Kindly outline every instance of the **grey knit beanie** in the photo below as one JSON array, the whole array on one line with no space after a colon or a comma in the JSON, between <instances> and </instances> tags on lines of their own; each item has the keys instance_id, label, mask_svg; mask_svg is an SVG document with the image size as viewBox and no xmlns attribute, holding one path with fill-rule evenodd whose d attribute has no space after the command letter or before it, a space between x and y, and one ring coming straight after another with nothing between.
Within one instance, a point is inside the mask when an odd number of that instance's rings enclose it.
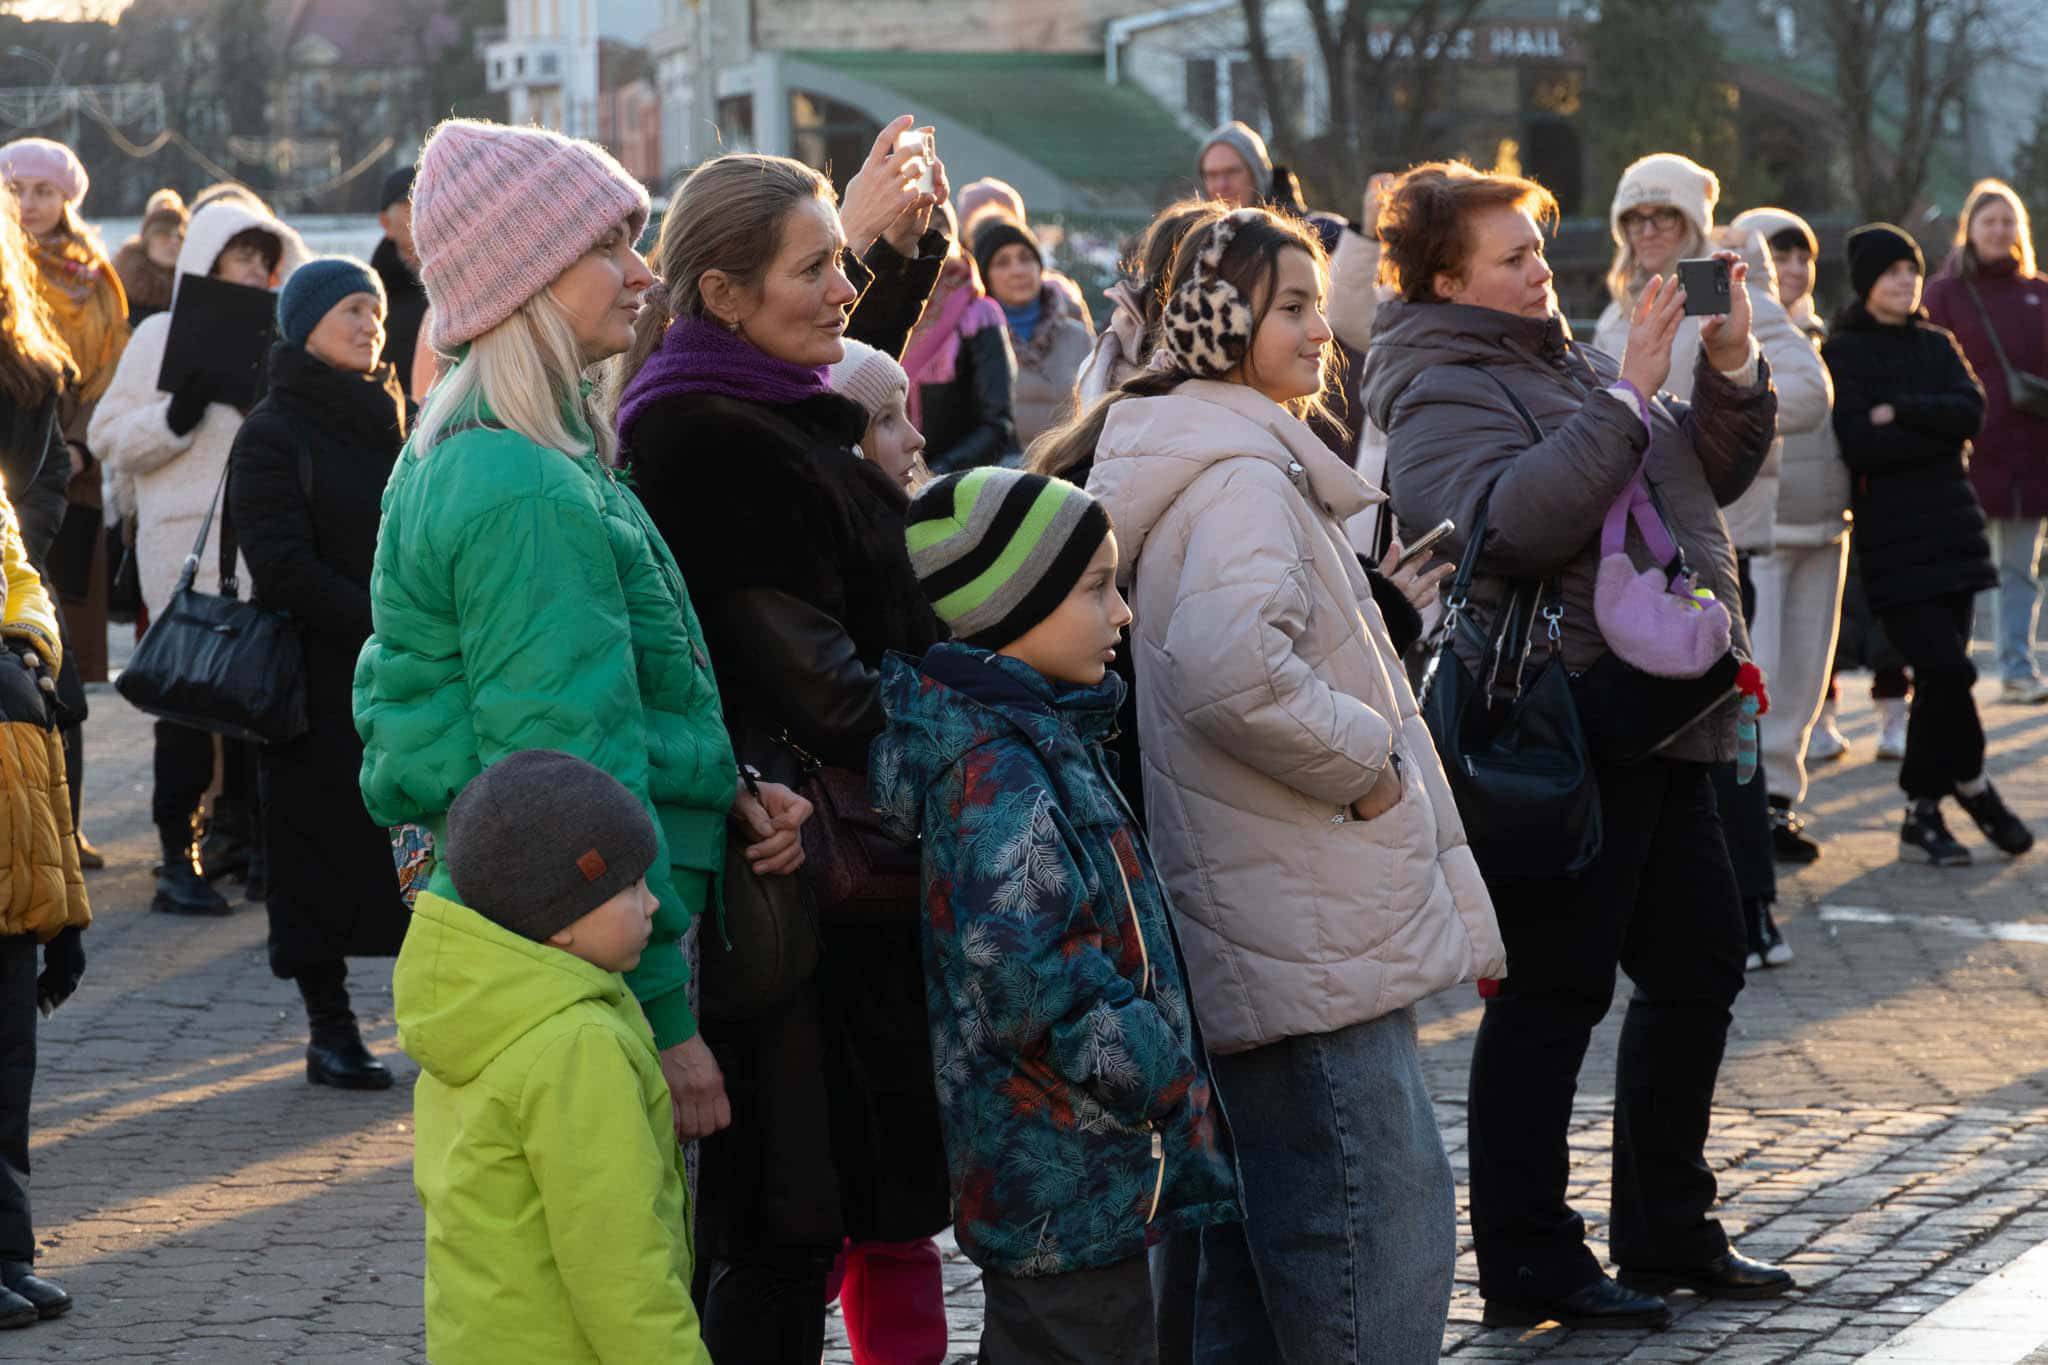
<instances>
[{"instance_id":1,"label":"grey knit beanie","mask_svg":"<svg viewBox=\"0 0 2048 1365\"><path fill-rule=\"evenodd\" d=\"M446 818L444 856L460 902L501 926L530 939L542 942L642 879L658 855L657 830L644 807L621 782L584 760L553 750L523 750L506 756L474 778L451 805Z\"/></svg>"},{"instance_id":2,"label":"grey knit beanie","mask_svg":"<svg viewBox=\"0 0 2048 1365\"><path fill-rule=\"evenodd\" d=\"M1244 122L1233 120L1219 126L1211 132L1198 149L1196 161L1196 184L1199 193L1203 189L1202 162L1211 148L1219 144L1227 145L1243 159L1252 176L1257 196L1262 201L1273 194L1273 166L1263 138L1256 130Z\"/></svg>"}]
</instances>

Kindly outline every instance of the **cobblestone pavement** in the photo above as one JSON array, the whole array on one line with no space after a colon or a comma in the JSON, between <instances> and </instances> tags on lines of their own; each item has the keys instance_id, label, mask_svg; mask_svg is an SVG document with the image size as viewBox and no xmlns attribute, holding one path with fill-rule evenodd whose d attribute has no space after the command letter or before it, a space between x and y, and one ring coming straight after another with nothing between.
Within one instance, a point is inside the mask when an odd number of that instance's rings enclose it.
<instances>
[{"instance_id":1,"label":"cobblestone pavement","mask_svg":"<svg viewBox=\"0 0 2048 1365\"><path fill-rule=\"evenodd\" d=\"M2048 1237L2048 914L2042 912L2048 857L1942 872L1896 864L1894 771L1869 761L1873 726L1861 701L1850 704L1857 755L1819 777L1810 803L1830 841L1823 861L1785 880L1781 916L1798 961L1757 976L1740 1000L1710 1153L1725 1197L1723 1216L1745 1250L1796 1265L1806 1290L1780 1303L1716 1306L1678 1298L1678 1323L1661 1334L1482 1331L1468 1246L1444 1351L1448 1360L1848 1362ZM110 692L100 691L89 730L87 828L111 862L90 879L96 914L85 986L44 1028L34 1123L34 1188L43 1266L79 1298L72 1316L0 1338L0 1360L350 1363L421 1360L421 1219L409 1185L411 1063L395 1052L386 962L358 962L351 984L371 1042L400 1071L401 1087L380 1096L312 1089L302 1080L303 1023L295 993L266 970L260 909L202 925L148 914L150 731ZM1423 1007L1423 1043L1448 1147L1463 1175L1465 1069L1478 1001L1459 991ZM1573 1134L1575 1201L1602 1237L1616 1012L1594 1042ZM2019 811L2048 826L2048 711L1987 706L1995 774ZM948 1251L956 1351L970 1359L980 1312L976 1272ZM836 1331L828 1361L850 1360Z\"/></svg>"}]
</instances>

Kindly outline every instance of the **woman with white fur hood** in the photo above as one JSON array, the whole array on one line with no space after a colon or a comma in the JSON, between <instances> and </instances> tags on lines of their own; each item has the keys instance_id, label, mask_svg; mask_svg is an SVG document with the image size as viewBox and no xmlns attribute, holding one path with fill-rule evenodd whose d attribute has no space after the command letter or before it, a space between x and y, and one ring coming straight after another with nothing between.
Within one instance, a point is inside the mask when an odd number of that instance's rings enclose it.
<instances>
[{"instance_id":1,"label":"woman with white fur hood","mask_svg":"<svg viewBox=\"0 0 2048 1365\"><path fill-rule=\"evenodd\" d=\"M1672 276L1680 259L1704 257L1719 249L1737 249L1748 264L1753 343L1767 361L1778 400L1778 436L1750 490L1723 510L1746 589L1752 578L1751 566L1773 552L1784 437L1827 427L1834 398L1827 371L1806 334L1794 325L1778 295L1772 256L1758 233L1715 230L1713 218L1721 187L1713 171L1677 153L1658 153L1638 159L1622 173L1609 213L1617 253L1607 281L1612 301L1598 322L1594 347L1619 356L1625 347L1629 321L1638 293L1653 276ZM1771 913L1776 895L1774 860L1780 855L1808 861L1819 854L1787 809L1772 809L1763 780L1738 787L1731 767L1717 775L1732 859L1743 896L1751 966L1777 965L1793 957ZM1689 401L1703 318L1686 317L1674 337L1668 392ZM1762 646L1752 645L1767 675L1775 676L1778 659L1763 657ZM1745 615L1753 625L1761 604L1744 602ZM1765 764L1766 778L1776 788L1782 776Z\"/></svg>"},{"instance_id":2,"label":"woman with white fur hood","mask_svg":"<svg viewBox=\"0 0 2048 1365\"><path fill-rule=\"evenodd\" d=\"M307 257L298 234L250 202L225 199L207 205L192 217L178 259L170 309L140 322L89 427L88 442L105 464L105 503L114 515L134 520L141 592L152 618L162 614L216 494L244 413L201 385L189 383L173 395L158 388L178 290L187 276L204 276L274 291ZM170 913L224 915L230 907L191 864L192 817L214 777L213 737L206 732L158 721L152 811L163 844L164 862L151 908ZM238 742L227 742L223 800L236 821L248 820L247 761ZM194 586L201 592L218 593L218 517L201 554ZM238 566L240 581L248 582L246 566Z\"/></svg>"}]
</instances>

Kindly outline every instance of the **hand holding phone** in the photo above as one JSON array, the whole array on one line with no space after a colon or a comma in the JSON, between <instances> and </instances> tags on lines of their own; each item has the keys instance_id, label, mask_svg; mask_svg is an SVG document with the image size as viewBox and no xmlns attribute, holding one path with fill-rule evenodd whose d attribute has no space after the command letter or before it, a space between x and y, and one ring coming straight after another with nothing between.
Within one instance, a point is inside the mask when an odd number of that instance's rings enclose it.
<instances>
[{"instance_id":1,"label":"hand holding phone","mask_svg":"<svg viewBox=\"0 0 2048 1365\"><path fill-rule=\"evenodd\" d=\"M1395 572L1407 569L1428 555L1436 544L1455 529L1455 521L1446 518L1411 545L1405 546L1395 566Z\"/></svg>"},{"instance_id":2,"label":"hand holding phone","mask_svg":"<svg viewBox=\"0 0 2048 1365\"><path fill-rule=\"evenodd\" d=\"M914 182L916 188L921 194L932 195L935 191L934 161L936 157L934 135L930 129L910 128L899 134L896 143L897 152L913 151L918 154L920 171Z\"/></svg>"}]
</instances>

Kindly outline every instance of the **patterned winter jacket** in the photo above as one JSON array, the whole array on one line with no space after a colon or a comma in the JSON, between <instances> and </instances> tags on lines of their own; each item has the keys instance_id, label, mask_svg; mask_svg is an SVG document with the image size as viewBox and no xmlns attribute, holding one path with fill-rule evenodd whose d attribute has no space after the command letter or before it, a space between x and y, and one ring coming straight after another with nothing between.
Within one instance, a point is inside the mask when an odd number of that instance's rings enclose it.
<instances>
[{"instance_id":1,"label":"patterned winter jacket","mask_svg":"<svg viewBox=\"0 0 2048 1365\"><path fill-rule=\"evenodd\" d=\"M1113 674L1092 689L1057 685L1018 661L958 644L940 644L918 665L897 654L884 664L883 696L890 726L873 746L869 777L875 802L897 833L922 835L927 1009L960 1246L979 1267L1033 1277L1107 1266L1141 1253L1167 1233L1241 1218L1227 1131L1189 1004L1164 886L1100 756L1124 689Z\"/></svg>"}]
</instances>

